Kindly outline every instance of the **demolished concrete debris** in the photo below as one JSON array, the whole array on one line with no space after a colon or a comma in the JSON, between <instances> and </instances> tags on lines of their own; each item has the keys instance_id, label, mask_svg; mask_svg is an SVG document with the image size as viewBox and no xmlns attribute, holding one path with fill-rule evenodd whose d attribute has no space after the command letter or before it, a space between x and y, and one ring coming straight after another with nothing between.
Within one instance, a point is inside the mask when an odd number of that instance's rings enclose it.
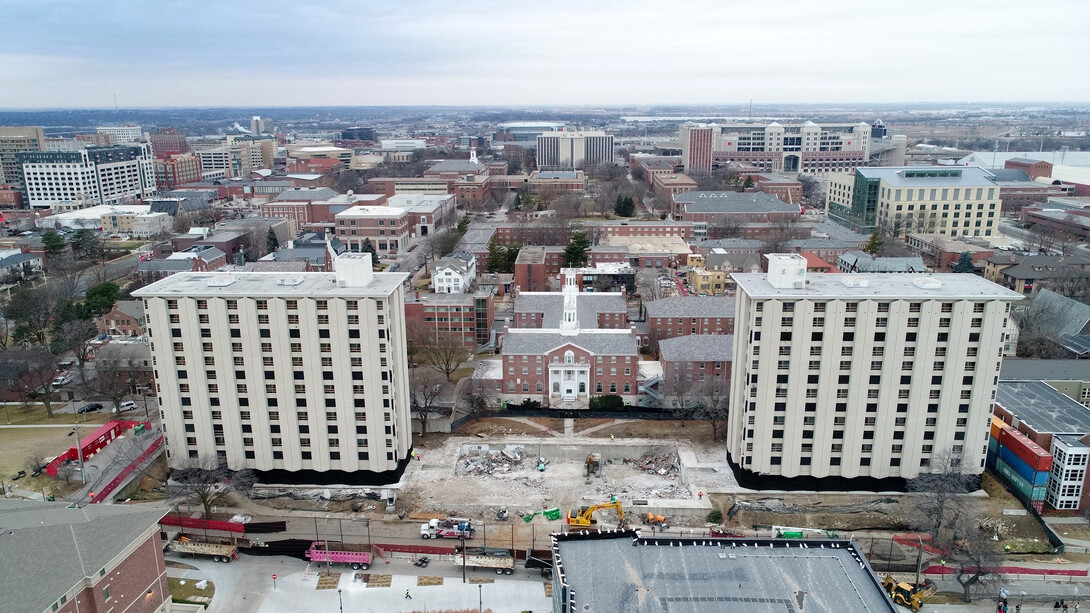
<instances>
[{"instance_id":1,"label":"demolished concrete debris","mask_svg":"<svg viewBox=\"0 0 1090 613\"><path fill-rule=\"evenodd\" d=\"M521 469L523 460L529 456L524 447L513 445L508 445L501 451L497 451L478 449L468 449L469 454L458 459L456 470L456 475L492 475L498 473L502 474Z\"/></svg>"},{"instance_id":2,"label":"demolished concrete debris","mask_svg":"<svg viewBox=\"0 0 1090 613\"><path fill-rule=\"evenodd\" d=\"M679 470L680 462L676 449L672 449L664 446L659 446L653 448L638 459L626 459L623 461L649 474L653 473L662 476L676 473Z\"/></svg>"}]
</instances>

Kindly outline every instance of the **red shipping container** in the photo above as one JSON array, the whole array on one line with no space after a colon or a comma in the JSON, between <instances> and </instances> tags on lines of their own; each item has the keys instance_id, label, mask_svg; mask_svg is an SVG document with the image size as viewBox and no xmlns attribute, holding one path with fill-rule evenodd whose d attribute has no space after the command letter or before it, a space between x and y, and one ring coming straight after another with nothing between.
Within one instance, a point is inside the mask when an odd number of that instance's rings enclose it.
<instances>
[{"instance_id":1,"label":"red shipping container","mask_svg":"<svg viewBox=\"0 0 1090 613\"><path fill-rule=\"evenodd\" d=\"M1044 449L1020 432L1012 428L1007 428L1000 431L1000 444L1008 448L1035 470L1039 472L1051 470L1052 465L1052 454Z\"/></svg>"}]
</instances>

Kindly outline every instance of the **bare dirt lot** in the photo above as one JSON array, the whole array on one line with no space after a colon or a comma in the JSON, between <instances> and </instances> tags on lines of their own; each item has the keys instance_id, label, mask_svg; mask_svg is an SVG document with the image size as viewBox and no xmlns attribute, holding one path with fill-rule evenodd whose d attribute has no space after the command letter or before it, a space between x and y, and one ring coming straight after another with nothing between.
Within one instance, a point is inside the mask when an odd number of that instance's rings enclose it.
<instances>
[{"instance_id":1,"label":"bare dirt lot","mask_svg":"<svg viewBox=\"0 0 1090 613\"><path fill-rule=\"evenodd\" d=\"M69 429L61 427L43 428L0 428L0 478L9 483L12 475L19 470L27 470L27 459L32 455L47 457L62 454L74 445L76 437L68 437ZM29 407L8 405L0 409L0 425L6 425L10 419L12 425L44 424L51 425L74 425L75 417L71 414L59 414L51 418L46 417L45 410L34 404ZM85 416L79 415L79 424L86 435L108 419L106 415L93 413ZM15 483L20 487L41 492L42 486L48 486L50 480L44 477L33 478L29 476Z\"/></svg>"}]
</instances>

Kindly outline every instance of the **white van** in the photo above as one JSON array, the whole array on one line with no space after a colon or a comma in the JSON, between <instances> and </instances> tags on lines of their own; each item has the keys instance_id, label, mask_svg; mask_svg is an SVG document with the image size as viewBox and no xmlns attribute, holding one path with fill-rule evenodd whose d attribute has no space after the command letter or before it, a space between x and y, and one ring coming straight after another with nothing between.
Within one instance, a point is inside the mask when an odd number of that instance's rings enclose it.
<instances>
[{"instance_id":1,"label":"white van","mask_svg":"<svg viewBox=\"0 0 1090 613\"><path fill-rule=\"evenodd\" d=\"M138 407L135 402L130 400L121 402L119 406L112 412L119 413L135 409Z\"/></svg>"}]
</instances>

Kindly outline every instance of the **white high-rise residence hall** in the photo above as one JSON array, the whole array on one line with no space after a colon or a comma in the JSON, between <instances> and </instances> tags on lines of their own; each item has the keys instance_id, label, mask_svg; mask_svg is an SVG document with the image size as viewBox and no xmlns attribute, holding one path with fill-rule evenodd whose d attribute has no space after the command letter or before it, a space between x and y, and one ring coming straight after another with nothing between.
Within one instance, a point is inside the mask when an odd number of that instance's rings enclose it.
<instances>
[{"instance_id":1,"label":"white high-rise residence hall","mask_svg":"<svg viewBox=\"0 0 1090 613\"><path fill-rule=\"evenodd\" d=\"M911 478L928 470L937 453L951 452L959 457L966 472L976 475L983 472L993 405L1006 331L1010 331L1010 308L1022 295L971 274L806 274L806 259L796 254L770 254L767 274L733 274L737 287L734 357L727 448L730 460L741 468L740 480L764 481L767 487L781 478Z\"/></svg>"},{"instance_id":2,"label":"white high-rise residence hall","mask_svg":"<svg viewBox=\"0 0 1090 613\"><path fill-rule=\"evenodd\" d=\"M308 483L365 483L388 478L366 473L389 473L410 457L411 434L403 295L404 273L373 273L369 254L344 253L334 261L334 273L178 273L139 290L134 295L143 300L152 342L156 383L171 465L178 465L190 458L218 458L233 469L249 468L270 473L261 477L266 481Z\"/></svg>"}]
</instances>

